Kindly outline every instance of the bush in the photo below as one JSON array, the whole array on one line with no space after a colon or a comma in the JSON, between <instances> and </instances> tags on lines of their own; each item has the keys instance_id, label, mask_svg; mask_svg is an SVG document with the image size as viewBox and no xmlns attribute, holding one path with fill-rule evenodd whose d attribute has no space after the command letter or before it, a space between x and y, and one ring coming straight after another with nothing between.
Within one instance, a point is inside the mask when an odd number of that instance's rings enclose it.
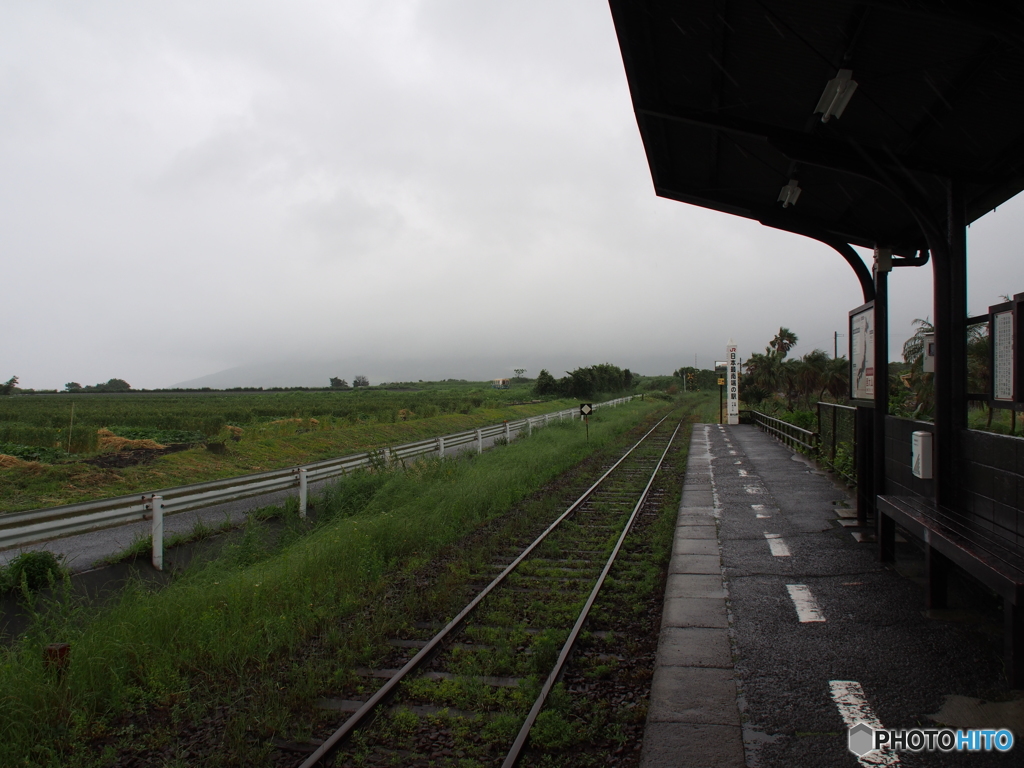
<instances>
[{"instance_id":1,"label":"bush","mask_svg":"<svg viewBox=\"0 0 1024 768\"><path fill-rule=\"evenodd\" d=\"M0 442L0 454L13 456L24 461L31 461L51 464L66 458L66 453L62 449L36 446L29 446L12 443Z\"/></svg>"},{"instance_id":2,"label":"bush","mask_svg":"<svg viewBox=\"0 0 1024 768\"><path fill-rule=\"evenodd\" d=\"M19 589L24 582L29 590L35 591L61 578L65 571L60 558L48 551L42 550L22 553L12 560L0 575L0 584L5 592Z\"/></svg>"},{"instance_id":3,"label":"bush","mask_svg":"<svg viewBox=\"0 0 1024 768\"><path fill-rule=\"evenodd\" d=\"M801 428L806 430L813 431L817 430L817 417L816 413L809 411L793 410L795 411L780 413L780 418Z\"/></svg>"}]
</instances>

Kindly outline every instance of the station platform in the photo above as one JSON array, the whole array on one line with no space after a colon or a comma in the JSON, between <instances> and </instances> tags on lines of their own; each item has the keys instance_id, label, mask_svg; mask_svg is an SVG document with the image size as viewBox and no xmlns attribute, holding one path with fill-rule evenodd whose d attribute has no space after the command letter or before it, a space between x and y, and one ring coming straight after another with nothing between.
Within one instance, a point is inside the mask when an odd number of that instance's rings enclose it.
<instances>
[{"instance_id":1,"label":"station platform","mask_svg":"<svg viewBox=\"0 0 1024 768\"><path fill-rule=\"evenodd\" d=\"M775 768L866 765L949 766L1024 765L1024 692L1009 691L1003 674L999 607L966 581L948 610L925 612L923 583L914 577L921 566L911 543L900 544L896 566L879 563L873 545L859 543L852 534L855 517L851 496L811 462L752 426L694 425L674 544L641 761L643 768ZM1008 728L1020 742L1007 752L872 752L860 757L849 751L847 728L860 720L888 728Z\"/></svg>"}]
</instances>

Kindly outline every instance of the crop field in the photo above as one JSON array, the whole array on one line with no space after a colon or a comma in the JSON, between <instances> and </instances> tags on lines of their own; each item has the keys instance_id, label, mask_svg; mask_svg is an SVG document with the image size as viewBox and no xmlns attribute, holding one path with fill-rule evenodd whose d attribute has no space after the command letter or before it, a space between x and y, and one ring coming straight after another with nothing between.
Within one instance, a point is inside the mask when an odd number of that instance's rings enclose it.
<instances>
[{"instance_id":1,"label":"crop field","mask_svg":"<svg viewBox=\"0 0 1024 768\"><path fill-rule=\"evenodd\" d=\"M486 546L497 550L528 527L546 521L560 504L557 484L542 494L538 490L591 455L596 468L620 451L628 430L643 430L672 406L651 397L593 415L587 440L578 422L559 422L497 449L465 459L426 460L406 469L352 474L315 500L316 522L285 515L286 532L277 543L266 542L255 526L215 561L180 573L168 587L154 594L140 585L106 606L91 606L68 597L44 598L32 627L13 642L0 643L0 765L74 766L158 764L268 765L276 736L296 737L294 722L307 724L317 712L315 705L340 679L377 658L396 628L437 602L461 593L469 571L461 556L484 557ZM54 642L70 643L69 665L59 677L42 664L43 648ZM681 414L697 421L718 404L690 395ZM464 537L484 526L490 531L467 552ZM423 581L437 581L434 597L424 600ZM434 419L471 418L477 414L448 414ZM486 415L521 405L480 409ZM668 554L651 566L656 577ZM678 495L665 501L673 514ZM554 403L529 406L549 411Z\"/></svg>"},{"instance_id":2,"label":"crop field","mask_svg":"<svg viewBox=\"0 0 1024 768\"><path fill-rule=\"evenodd\" d=\"M0 512L18 511L162 488L283 467L431 437L569 407L572 403L562 400L536 401L529 383L503 390L491 389L489 383L441 382L432 384L403 385L401 389L325 391L22 395L0 398L0 456Z\"/></svg>"},{"instance_id":3,"label":"crop field","mask_svg":"<svg viewBox=\"0 0 1024 768\"><path fill-rule=\"evenodd\" d=\"M378 390L262 392L222 392L175 394L153 393L28 395L0 399L0 442L67 449L69 434L72 453L96 450L91 437L101 427L118 433L117 426L136 431L175 431L202 436L214 436L226 425L244 426L284 418L312 418L353 424L371 422L388 423L415 418L428 418L443 414L468 413L477 408L494 408L533 398L528 384L504 390L483 389L485 385L448 389L443 382L435 388L416 390Z\"/></svg>"}]
</instances>

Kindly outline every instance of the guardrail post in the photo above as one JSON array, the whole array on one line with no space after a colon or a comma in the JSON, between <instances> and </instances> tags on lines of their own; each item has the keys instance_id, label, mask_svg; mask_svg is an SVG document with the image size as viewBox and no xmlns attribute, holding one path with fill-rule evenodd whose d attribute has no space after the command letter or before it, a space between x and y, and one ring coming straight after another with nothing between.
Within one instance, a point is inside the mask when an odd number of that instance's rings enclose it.
<instances>
[{"instance_id":1,"label":"guardrail post","mask_svg":"<svg viewBox=\"0 0 1024 768\"><path fill-rule=\"evenodd\" d=\"M483 443L482 430L477 428L476 433L478 449L478 453L483 453Z\"/></svg>"},{"instance_id":2,"label":"guardrail post","mask_svg":"<svg viewBox=\"0 0 1024 768\"><path fill-rule=\"evenodd\" d=\"M438 454L439 458L443 458L445 454L445 444L444 437L437 437L437 446Z\"/></svg>"},{"instance_id":3,"label":"guardrail post","mask_svg":"<svg viewBox=\"0 0 1024 768\"><path fill-rule=\"evenodd\" d=\"M161 571L163 570L163 501L162 496L155 495L151 497L152 523L151 533L152 545L152 564L155 569Z\"/></svg>"},{"instance_id":4,"label":"guardrail post","mask_svg":"<svg viewBox=\"0 0 1024 768\"><path fill-rule=\"evenodd\" d=\"M505 436L506 442L510 442L511 438L511 435L509 423L506 419L504 422Z\"/></svg>"},{"instance_id":5,"label":"guardrail post","mask_svg":"<svg viewBox=\"0 0 1024 768\"><path fill-rule=\"evenodd\" d=\"M299 491L299 517L304 520L307 516L308 496L308 487L307 470L303 468L298 469Z\"/></svg>"},{"instance_id":6,"label":"guardrail post","mask_svg":"<svg viewBox=\"0 0 1024 768\"><path fill-rule=\"evenodd\" d=\"M532 418L527 416L526 423L527 433L528 437L532 435Z\"/></svg>"}]
</instances>

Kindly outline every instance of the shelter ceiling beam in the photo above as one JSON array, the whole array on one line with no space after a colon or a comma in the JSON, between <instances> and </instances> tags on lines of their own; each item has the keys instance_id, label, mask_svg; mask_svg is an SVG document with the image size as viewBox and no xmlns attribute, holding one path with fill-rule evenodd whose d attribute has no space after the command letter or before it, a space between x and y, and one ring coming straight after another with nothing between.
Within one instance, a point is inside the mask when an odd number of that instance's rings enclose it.
<instances>
[{"instance_id":1,"label":"shelter ceiling beam","mask_svg":"<svg viewBox=\"0 0 1024 768\"><path fill-rule=\"evenodd\" d=\"M872 165L902 174L913 173L942 178L958 178L969 183L992 184L1003 180L968 169L950 166L944 167L921 163L873 148L858 146L860 157L850 154L848 143L841 143L768 124L701 110L693 110L677 107L654 108L637 105L635 109L637 114L760 139L765 141L792 160L834 169L877 181L877 176L862 158L869 158Z\"/></svg>"}]
</instances>

